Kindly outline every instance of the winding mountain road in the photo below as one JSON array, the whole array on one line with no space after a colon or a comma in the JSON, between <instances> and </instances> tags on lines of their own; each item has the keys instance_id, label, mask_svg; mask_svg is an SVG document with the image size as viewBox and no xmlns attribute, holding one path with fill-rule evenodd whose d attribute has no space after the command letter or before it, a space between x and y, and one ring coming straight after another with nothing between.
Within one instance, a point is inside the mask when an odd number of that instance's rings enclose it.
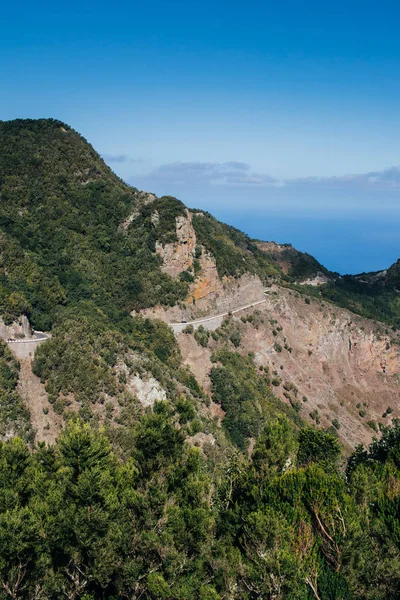
<instances>
[{"instance_id":1,"label":"winding mountain road","mask_svg":"<svg viewBox=\"0 0 400 600\"><path fill-rule=\"evenodd\" d=\"M17 344L26 343L35 343L43 341L51 337L50 334L45 334L47 333L35 331L32 336L31 338L21 339L8 338L7 343Z\"/></svg>"},{"instance_id":2,"label":"winding mountain road","mask_svg":"<svg viewBox=\"0 0 400 600\"><path fill-rule=\"evenodd\" d=\"M10 338L6 340L10 348L13 352L19 359L23 359L27 358L31 354L33 355L39 343L43 342L52 336L51 334L47 334L43 332L34 331L31 338L20 339Z\"/></svg>"},{"instance_id":3,"label":"winding mountain road","mask_svg":"<svg viewBox=\"0 0 400 600\"><path fill-rule=\"evenodd\" d=\"M192 321L175 323L169 323L175 333L181 333L188 325L192 325L196 329L202 324L206 329L213 330L217 329L222 323L223 318L228 315L236 313L241 311L261 304L266 302L266 298L262 299L264 300L257 301L247 305L242 306L220 314Z\"/></svg>"}]
</instances>

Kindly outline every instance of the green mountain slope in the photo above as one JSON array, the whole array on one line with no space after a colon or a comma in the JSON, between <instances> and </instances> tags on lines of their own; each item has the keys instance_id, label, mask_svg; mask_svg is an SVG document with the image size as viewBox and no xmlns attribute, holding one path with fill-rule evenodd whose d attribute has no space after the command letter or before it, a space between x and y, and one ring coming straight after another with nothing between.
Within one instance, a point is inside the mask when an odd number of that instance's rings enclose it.
<instances>
[{"instance_id":1,"label":"green mountain slope","mask_svg":"<svg viewBox=\"0 0 400 600\"><path fill-rule=\"evenodd\" d=\"M299 415L301 406L295 385L288 381L283 384L290 403L283 404L273 393L275 384L280 385L283 366L273 363L274 370L256 364L254 353L240 353L241 327L228 317L215 332L198 329L193 336L202 352L209 353L211 390L207 395L183 361L175 336L166 323L130 314L134 310L184 301L197 269L174 279L163 272L156 244L177 242L176 219L187 215L185 206L175 198L146 195L120 181L85 140L65 124L54 120L0 122L0 315L7 324L25 313L37 329L51 329L52 337L37 348L31 368L46 386L48 401L64 427L54 447L35 442L27 408L18 393L19 365L5 344L0 343L0 561L0 599L53 600L64 598L79 600L226 600L398 600L400 585L400 424L395 420L367 450L358 448L347 461L333 425L330 431L305 426ZM271 276L290 286L321 271L330 281L318 288L298 288L307 293L322 294L336 302L390 320L387 306L397 297L399 264L392 266L382 278L334 278L310 256L289 249L283 258L292 265L284 274L275 255L239 231L192 210L192 221L198 244L213 256L219 276L237 278L246 273L256 274L266 283ZM242 326L248 321L264 323L262 314L242 316ZM147 385L153 399L144 404L139 395ZM277 321L272 322L277 341L283 333ZM207 346L212 336L214 352Z\"/></svg>"},{"instance_id":2,"label":"green mountain slope","mask_svg":"<svg viewBox=\"0 0 400 600\"><path fill-rule=\"evenodd\" d=\"M188 281L173 280L160 270L161 260L155 252L156 241L167 243L176 239L175 218L185 212L184 204L170 197L152 199L151 207L143 200L139 192L123 183L109 168L86 140L64 123L43 119L0 122L0 308L8 321L25 312L37 329L49 329L60 307L83 301L91 301L115 320L135 309L160 305L172 305L185 298L188 290ZM262 278L282 275L280 264L288 263L287 276L291 282L312 277L319 273L328 277L329 281L320 291L323 296L362 315L396 324L400 318L399 300L396 289L399 285L398 265L393 265L383 278L335 277L312 257L288 246L278 253L272 249L266 251L240 231L219 222L206 213L198 219L194 211L193 222L199 242L214 256L220 276L238 276L246 272L256 273ZM151 220L155 210L159 216L157 223Z\"/></svg>"},{"instance_id":3,"label":"green mountain slope","mask_svg":"<svg viewBox=\"0 0 400 600\"><path fill-rule=\"evenodd\" d=\"M346 275L327 280L327 283L317 288L309 286L297 286L296 289L311 295L320 296L329 301L367 318L387 323L395 329L400 328L400 293L399 260L386 271L375 273L366 273L359 275Z\"/></svg>"},{"instance_id":4,"label":"green mountain slope","mask_svg":"<svg viewBox=\"0 0 400 600\"><path fill-rule=\"evenodd\" d=\"M36 328L49 330L60 306L90 300L116 320L119 312L127 314L132 310L160 304L172 305L186 296L189 284L172 279L160 271L161 260L155 252L155 241L165 242L176 239L175 218L184 212L184 205L172 197L154 199L151 208L141 201L139 192L120 181L88 143L68 126L56 120L19 120L10 122L0 122L0 242L2 262L0 266L0 306L9 321L22 312L27 313ZM226 258L225 250L229 248L230 266L221 268L221 273L234 273L241 264L240 270L271 271L271 261L251 245L247 237L225 225L225 243L220 236L216 239L212 228L201 237L217 255ZM151 215L156 210L159 216L158 223L152 222ZM120 227L124 222L129 224L126 228Z\"/></svg>"},{"instance_id":5,"label":"green mountain slope","mask_svg":"<svg viewBox=\"0 0 400 600\"><path fill-rule=\"evenodd\" d=\"M186 214L186 207L173 197L156 198L128 186L117 178L93 149L80 135L63 123L53 120L0 122L0 314L7 324L25 314L37 330L52 330L52 339L38 349L33 364L34 371L43 381L56 413L66 418L75 410L88 421L124 422L134 410L132 388L137 376L152 377L167 391L169 400L178 403L183 392L195 407L203 393L193 376L183 365L175 338L165 324L131 316L131 312L157 305L172 305L184 300L188 293L190 278L173 278L161 271L162 261L156 251L156 243L166 244L177 241L176 219ZM195 214L194 220L199 242L214 256L220 276L239 276L245 272L256 273L263 279L280 272L271 258L260 251L246 235L205 215L197 221Z\"/></svg>"},{"instance_id":6,"label":"green mountain slope","mask_svg":"<svg viewBox=\"0 0 400 600\"><path fill-rule=\"evenodd\" d=\"M29 121L0 122L0 221L2 257L0 285L0 295L3 311L10 320L23 308L37 328L50 328L59 307L84 300L92 301L108 313L118 319L118 311L128 312L133 309L160 303L173 303L185 296L185 285L174 282L160 271L160 261L154 253L154 235L149 224L144 222L127 235L122 234L120 225L134 209L137 199L137 190L128 187L117 178L88 143L65 124L52 120ZM169 212L175 214L179 207L161 199L156 202L165 228L170 225Z\"/></svg>"}]
</instances>

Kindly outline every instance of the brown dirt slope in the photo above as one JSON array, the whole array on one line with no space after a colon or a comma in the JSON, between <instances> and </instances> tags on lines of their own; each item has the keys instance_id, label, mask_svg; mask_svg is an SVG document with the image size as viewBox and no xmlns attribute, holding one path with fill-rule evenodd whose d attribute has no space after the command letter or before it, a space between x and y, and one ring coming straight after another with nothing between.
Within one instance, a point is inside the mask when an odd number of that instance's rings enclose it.
<instances>
[{"instance_id":1,"label":"brown dirt slope","mask_svg":"<svg viewBox=\"0 0 400 600\"><path fill-rule=\"evenodd\" d=\"M332 421L339 427L338 434L348 448L353 448L358 443L369 443L380 423L387 425L395 417L400 417L400 347L385 330L384 326L357 316L348 311L314 299L305 300L304 296L282 287L273 286L269 292L267 302L254 309L249 309L231 316L232 323L241 330L242 339L238 351L244 354L252 351L257 365L267 367L281 379L281 383L272 390L286 402L291 400L300 404L301 416L307 420L316 421L322 426L332 426ZM210 348L193 347L194 341L188 341L188 334L179 334L178 338L184 360L192 369L205 388L209 389L208 374L210 367L210 351L216 343L210 338ZM253 322L242 322L253 313ZM393 410L388 416L382 417L388 407Z\"/></svg>"},{"instance_id":2,"label":"brown dirt slope","mask_svg":"<svg viewBox=\"0 0 400 600\"><path fill-rule=\"evenodd\" d=\"M44 386L38 377L32 373L32 357L28 356L27 358L20 360L20 376L17 390L26 403L30 411L32 425L36 432L36 441L44 441L48 443L54 443L58 434L61 418L55 414L51 405L48 401L48 397ZM49 411L46 415L44 411Z\"/></svg>"}]
</instances>

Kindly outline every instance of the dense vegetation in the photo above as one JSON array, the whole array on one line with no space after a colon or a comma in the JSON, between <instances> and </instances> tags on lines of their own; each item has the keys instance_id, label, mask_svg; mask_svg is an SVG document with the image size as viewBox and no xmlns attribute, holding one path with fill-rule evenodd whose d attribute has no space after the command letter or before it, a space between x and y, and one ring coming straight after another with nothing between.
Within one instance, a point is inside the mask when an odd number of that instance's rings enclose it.
<instances>
[{"instance_id":1,"label":"dense vegetation","mask_svg":"<svg viewBox=\"0 0 400 600\"><path fill-rule=\"evenodd\" d=\"M297 431L283 418L269 422L259 437L251 460L237 454L217 465L210 454L185 444L185 426L178 426L179 416L165 402L136 422L135 426L116 438L112 431L94 430L78 421L71 421L54 448L39 446L33 454L18 437L0 445L0 598L53 598L108 599L125 598L198 600L239 599L396 600L400 584L400 489L400 427L398 423L367 451L358 450L350 460L346 479L338 469L340 449L335 435L308 428Z\"/></svg>"},{"instance_id":2,"label":"dense vegetation","mask_svg":"<svg viewBox=\"0 0 400 600\"><path fill-rule=\"evenodd\" d=\"M302 252L296 249L290 244L280 244L275 251L272 247L268 252L271 256L278 264L286 266L288 277L297 280L301 280L314 277L317 275L324 275L329 278L338 275L331 272L327 269L312 256L308 253ZM262 248L263 242L258 242Z\"/></svg>"},{"instance_id":3,"label":"dense vegetation","mask_svg":"<svg viewBox=\"0 0 400 600\"><path fill-rule=\"evenodd\" d=\"M345 275L318 287L290 284L299 292L321 298L338 305L364 317L386 323L395 328L400 328L400 295L395 286L386 284L385 280L381 281L372 280L366 277L360 276Z\"/></svg>"},{"instance_id":4,"label":"dense vegetation","mask_svg":"<svg viewBox=\"0 0 400 600\"><path fill-rule=\"evenodd\" d=\"M136 414L134 398L129 386L131 378L137 375L146 376L151 373L167 392L170 400L178 401L181 393L194 398L201 396L202 392L191 372L182 365L180 351L171 329L164 322L136 317L127 317L119 323L119 329L115 328L112 321L99 311L93 309L91 303L84 303L77 308L63 309L53 329L52 338L38 348L33 361L33 372L45 382L49 400L58 414L68 418L74 408L68 398L72 394L82 419L91 422L98 420L99 405L104 407L110 419L120 424L124 407L129 407Z\"/></svg>"},{"instance_id":5,"label":"dense vegetation","mask_svg":"<svg viewBox=\"0 0 400 600\"><path fill-rule=\"evenodd\" d=\"M212 254L215 259L219 276L239 276L245 273L258 274L263 281L269 276L278 274L280 270L274 263L272 257L258 249L257 245L246 235L240 231L217 220L207 212L194 211L192 222L195 229L198 243L202 245Z\"/></svg>"},{"instance_id":6,"label":"dense vegetation","mask_svg":"<svg viewBox=\"0 0 400 600\"><path fill-rule=\"evenodd\" d=\"M246 448L250 438L258 438L266 420L280 413L287 412L295 423L301 423L296 412L276 398L271 391L271 379L267 370L257 371L251 356L244 357L224 347L218 350L213 354L212 359L216 365L211 369L210 376L212 384L213 400L221 406L225 413L223 425L227 431L232 442L242 450Z\"/></svg>"},{"instance_id":7,"label":"dense vegetation","mask_svg":"<svg viewBox=\"0 0 400 600\"><path fill-rule=\"evenodd\" d=\"M64 124L53 120L0 122L0 306L2 314L10 321L24 311L37 329L50 329L60 307L89 299L115 320L131 310L157 304L173 304L187 294L187 284L175 281L160 271L160 260L155 253L155 240L168 241L175 233L175 216L183 211L183 205L173 198L157 199L153 207L159 214L158 225L151 221L148 207L141 205L136 191L118 180L86 141ZM137 213L125 231L120 225L131 215Z\"/></svg>"},{"instance_id":8,"label":"dense vegetation","mask_svg":"<svg viewBox=\"0 0 400 600\"><path fill-rule=\"evenodd\" d=\"M390 324L396 327L400 327L400 295L393 287L389 287L378 283L365 282L354 276L343 276L343 277L321 288L321 295L326 299L365 317L376 320L382 321Z\"/></svg>"}]
</instances>

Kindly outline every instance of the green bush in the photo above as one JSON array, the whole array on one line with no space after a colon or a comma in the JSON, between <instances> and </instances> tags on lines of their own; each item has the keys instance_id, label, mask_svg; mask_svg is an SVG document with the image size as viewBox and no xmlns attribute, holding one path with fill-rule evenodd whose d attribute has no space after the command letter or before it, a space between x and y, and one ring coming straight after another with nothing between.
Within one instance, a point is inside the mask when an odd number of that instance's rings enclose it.
<instances>
[{"instance_id":1,"label":"green bush","mask_svg":"<svg viewBox=\"0 0 400 600\"><path fill-rule=\"evenodd\" d=\"M286 413L296 422L298 422L297 409L293 409L274 397L269 388L270 380L268 372L261 372L256 369L252 355L244 357L223 347L212 355L213 362L218 364L211 369L210 376L212 387L213 400L222 407L225 412L223 426L228 432L234 444L243 449L247 448L248 438L257 436L263 427L265 420L272 415Z\"/></svg>"},{"instance_id":2,"label":"green bush","mask_svg":"<svg viewBox=\"0 0 400 600\"><path fill-rule=\"evenodd\" d=\"M209 342L210 332L201 325L200 325L196 331L194 333L194 337L198 344L203 347L207 347Z\"/></svg>"}]
</instances>

